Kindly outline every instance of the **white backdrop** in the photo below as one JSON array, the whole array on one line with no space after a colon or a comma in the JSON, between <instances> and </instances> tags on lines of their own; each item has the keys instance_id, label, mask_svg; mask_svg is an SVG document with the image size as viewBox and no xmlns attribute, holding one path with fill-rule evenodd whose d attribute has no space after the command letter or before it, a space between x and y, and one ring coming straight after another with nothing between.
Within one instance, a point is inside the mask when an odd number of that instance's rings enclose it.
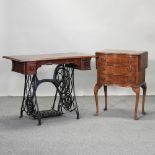
<instances>
[{"instance_id":1,"label":"white backdrop","mask_svg":"<svg viewBox=\"0 0 155 155\"><path fill-rule=\"evenodd\" d=\"M53 53L58 52L82 52L95 53L95 51L101 50L107 48L122 49L145 50L149 50L149 67L146 73L146 80L148 84L148 94L155 94L155 35L155 0L0 0L0 56L6 55L25 54ZM21 96L23 92L24 75L11 72L11 61L0 59L0 96L20 95ZM93 89L96 79L96 73L94 59L92 62L92 71L76 71L75 75L76 89L76 95L93 95ZM134 94L130 89L117 87L109 87L109 94L121 95ZM39 86L41 87L38 91L38 95L54 95L54 87L49 84ZM39 77L51 77L50 69L45 66L45 67L39 70Z\"/></svg>"}]
</instances>

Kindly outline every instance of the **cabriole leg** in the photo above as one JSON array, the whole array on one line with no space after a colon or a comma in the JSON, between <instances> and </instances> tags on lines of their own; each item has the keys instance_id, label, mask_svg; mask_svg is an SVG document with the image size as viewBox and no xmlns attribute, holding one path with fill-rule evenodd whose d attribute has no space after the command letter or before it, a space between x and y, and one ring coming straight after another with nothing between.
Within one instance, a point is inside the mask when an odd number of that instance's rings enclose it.
<instances>
[{"instance_id":1,"label":"cabriole leg","mask_svg":"<svg viewBox=\"0 0 155 155\"><path fill-rule=\"evenodd\" d=\"M99 90L101 86L100 87L97 83L94 88L94 93L96 105L96 115L100 114L99 113L99 109L98 96L98 90Z\"/></svg>"},{"instance_id":2,"label":"cabriole leg","mask_svg":"<svg viewBox=\"0 0 155 155\"><path fill-rule=\"evenodd\" d=\"M104 109L106 112L107 108L107 87L108 86L104 85L104 89L105 99L105 109Z\"/></svg>"},{"instance_id":3,"label":"cabriole leg","mask_svg":"<svg viewBox=\"0 0 155 155\"><path fill-rule=\"evenodd\" d=\"M146 114L145 111L145 99L146 95L147 87L146 83L145 83L141 86L143 90L143 94L142 105L142 114L146 115L144 114Z\"/></svg>"},{"instance_id":4,"label":"cabriole leg","mask_svg":"<svg viewBox=\"0 0 155 155\"><path fill-rule=\"evenodd\" d=\"M140 96L140 88L138 87L134 87L132 88L135 93L136 93L136 97L135 108L134 119L136 120L140 119L138 117L137 111L138 112L139 96Z\"/></svg>"}]
</instances>

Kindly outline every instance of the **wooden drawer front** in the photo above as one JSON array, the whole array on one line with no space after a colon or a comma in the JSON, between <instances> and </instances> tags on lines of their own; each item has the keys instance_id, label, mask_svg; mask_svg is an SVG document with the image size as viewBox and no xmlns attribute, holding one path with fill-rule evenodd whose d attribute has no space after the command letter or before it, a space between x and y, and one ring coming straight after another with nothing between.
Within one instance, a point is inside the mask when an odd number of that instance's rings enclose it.
<instances>
[{"instance_id":1,"label":"wooden drawer front","mask_svg":"<svg viewBox=\"0 0 155 155\"><path fill-rule=\"evenodd\" d=\"M117 85L125 84L123 85L127 84L125 85L135 84L136 82L136 77L135 76L131 76L119 75L102 75L101 77L100 75L98 79L99 83L106 84L119 84Z\"/></svg>"},{"instance_id":2,"label":"wooden drawer front","mask_svg":"<svg viewBox=\"0 0 155 155\"><path fill-rule=\"evenodd\" d=\"M90 61L92 60L89 58L81 58L83 59L79 59L74 62L75 66L76 69L83 70L90 70L91 68Z\"/></svg>"},{"instance_id":3,"label":"wooden drawer front","mask_svg":"<svg viewBox=\"0 0 155 155\"><path fill-rule=\"evenodd\" d=\"M138 62L138 58L137 56L121 55L102 55L104 56L99 56L97 59L97 69L104 66L104 65L108 65L117 64L115 65L119 64L126 65L133 64L131 65L135 65L139 64L136 62Z\"/></svg>"},{"instance_id":4,"label":"wooden drawer front","mask_svg":"<svg viewBox=\"0 0 155 155\"><path fill-rule=\"evenodd\" d=\"M106 65L102 68L99 68L98 71L102 74L120 74L118 75L127 74L127 75L130 74L135 74L137 67L132 65L130 66L119 66L115 65L107 66Z\"/></svg>"},{"instance_id":5,"label":"wooden drawer front","mask_svg":"<svg viewBox=\"0 0 155 155\"><path fill-rule=\"evenodd\" d=\"M37 71L37 67L36 63L32 62L26 62L28 63L24 62L20 62L12 61L13 65L12 66L12 71L13 71L24 74L35 74Z\"/></svg>"},{"instance_id":6,"label":"wooden drawer front","mask_svg":"<svg viewBox=\"0 0 155 155\"><path fill-rule=\"evenodd\" d=\"M12 61L12 71L13 71L24 74L25 72L25 63L24 62L20 62Z\"/></svg>"},{"instance_id":7,"label":"wooden drawer front","mask_svg":"<svg viewBox=\"0 0 155 155\"><path fill-rule=\"evenodd\" d=\"M26 62L25 73L28 74L35 74L37 70L37 66L35 62L28 62L27 64Z\"/></svg>"},{"instance_id":8,"label":"wooden drawer front","mask_svg":"<svg viewBox=\"0 0 155 155\"><path fill-rule=\"evenodd\" d=\"M90 64L90 59L81 59L81 69L83 70L87 70L91 69Z\"/></svg>"},{"instance_id":9,"label":"wooden drawer front","mask_svg":"<svg viewBox=\"0 0 155 155\"><path fill-rule=\"evenodd\" d=\"M71 64L75 66L75 69L84 70L90 70L91 69L91 65L90 61L91 63L91 58L76 58L72 59L64 59L60 60L62 59L58 60L54 60L51 62L52 61L48 61L42 62L42 66L44 64L48 65L55 64Z\"/></svg>"}]
</instances>

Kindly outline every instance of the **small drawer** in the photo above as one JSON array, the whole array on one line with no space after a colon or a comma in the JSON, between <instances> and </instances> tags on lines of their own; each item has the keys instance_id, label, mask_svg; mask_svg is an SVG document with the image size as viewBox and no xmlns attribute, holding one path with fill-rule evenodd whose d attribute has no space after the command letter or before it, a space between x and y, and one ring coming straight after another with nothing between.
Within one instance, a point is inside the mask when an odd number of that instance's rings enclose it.
<instances>
[{"instance_id":1,"label":"small drawer","mask_svg":"<svg viewBox=\"0 0 155 155\"><path fill-rule=\"evenodd\" d=\"M136 70L137 67L132 65L130 66L125 66L113 65L109 66L111 65L108 66L107 65L103 66L103 67L98 69L98 71L104 74L121 74L119 75L126 74L124 75L128 74L126 75L131 74L135 74Z\"/></svg>"},{"instance_id":2,"label":"small drawer","mask_svg":"<svg viewBox=\"0 0 155 155\"><path fill-rule=\"evenodd\" d=\"M136 83L136 77L135 76L131 76L119 75L101 75L103 76L99 76L98 79L99 83L106 84L112 84L110 85L114 84L123 85L128 85Z\"/></svg>"},{"instance_id":3,"label":"small drawer","mask_svg":"<svg viewBox=\"0 0 155 155\"><path fill-rule=\"evenodd\" d=\"M87 70L91 69L90 63L90 59L81 59L81 65L83 70Z\"/></svg>"},{"instance_id":4,"label":"small drawer","mask_svg":"<svg viewBox=\"0 0 155 155\"><path fill-rule=\"evenodd\" d=\"M12 61L12 71L13 71L24 74L25 72L25 63L23 62Z\"/></svg>"},{"instance_id":5,"label":"small drawer","mask_svg":"<svg viewBox=\"0 0 155 155\"><path fill-rule=\"evenodd\" d=\"M138 61L138 57L137 56L123 55L102 55L104 56L99 56L97 59L97 68L99 68L105 65L119 64L126 65L133 64L131 65L136 65Z\"/></svg>"},{"instance_id":6,"label":"small drawer","mask_svg":"<svg viewBox=\"0 0 155 155\"><path fill-rule=\"evenodd\" d=\"M37 69L36 63L34 62L27 62L26 65L25 70L26 74L32 74L36 73Z\"/></svg>"},{"instance_id":7,"label":"small drawer","mask_svg":"<svg viewBox=\"0 0 155 155\"><path fill-rule=\"evenodd\" d=\"M88 58L81 58L83 59L79 59L76 64L75 68L77 69L84 70L90 70L91 69L90 60L92 59Z\"/></svg>"}]
</instances>

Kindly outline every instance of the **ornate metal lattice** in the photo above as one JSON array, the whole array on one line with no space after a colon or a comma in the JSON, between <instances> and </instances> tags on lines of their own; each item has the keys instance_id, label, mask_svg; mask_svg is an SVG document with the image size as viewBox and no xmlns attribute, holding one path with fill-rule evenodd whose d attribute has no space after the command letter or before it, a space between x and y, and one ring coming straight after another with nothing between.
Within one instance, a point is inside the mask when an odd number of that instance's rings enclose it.
<instances>
[{"instance_id":1,"label":"ornate metal lattice","mask_svg":"<svg viewBox=\"0 0 155 155\"><path fill-rule=\"evenodd\" d=\"M33 117L34 119L38 119L38 124L41 125L41 118L49 117L54 116L59 116L63 114L63 109L70 112L72 111L76 111L77 117L78 120L79 118L79 114L78 107L75 94L74 83L74 66L72 65L67 65L61 64L56 67L53 75L53 79L45 79L39 80L37 76L37 74L31 75L25 75L25 82L23 99L21 109L20 117L24 116L23 115L23 111L25 111L27 115ZM56 87L56 91L53 104L50 110L39 111L39 107L38 105L37 98L36 94L37 88L41 83L45 83L43 82L48 82L52 83ZM56 102L58 99L57 105L56 107Z\"/></svg>"}]
</instances>

